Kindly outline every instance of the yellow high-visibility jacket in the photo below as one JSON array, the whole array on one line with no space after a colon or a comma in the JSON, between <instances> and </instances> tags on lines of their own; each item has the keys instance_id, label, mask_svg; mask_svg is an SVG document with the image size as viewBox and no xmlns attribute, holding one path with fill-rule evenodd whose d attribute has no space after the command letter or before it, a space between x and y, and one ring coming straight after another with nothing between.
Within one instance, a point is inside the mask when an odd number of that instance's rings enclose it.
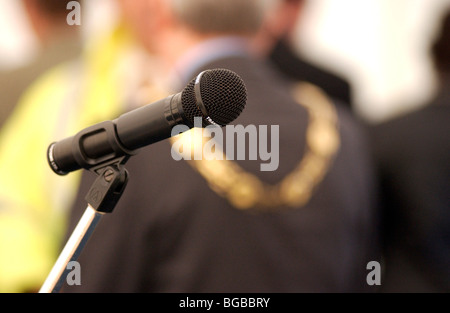
<instances>
[{"instance_id":1,"label":"yellow high-visibility jacket","mask_svg":"<svg viewBox=\"0 0 450 313\"><path fill-rule=\"evenodd\" d=\"M80 173L73 173L64 177L60 177L52 172L48 165L46 155L48 146L53 142L75 134L81 129L96 123L114 118L123 111L124 89L123 61L132 44L126 32L120 27L109 35L88 45L80 59L53 68L36 81L24 94L16 110L0 132L0 292L19 292L36 291L41 285L50 271L60 251L65 230L66 215L77 190Z\"/></svg>"}]
</instances>

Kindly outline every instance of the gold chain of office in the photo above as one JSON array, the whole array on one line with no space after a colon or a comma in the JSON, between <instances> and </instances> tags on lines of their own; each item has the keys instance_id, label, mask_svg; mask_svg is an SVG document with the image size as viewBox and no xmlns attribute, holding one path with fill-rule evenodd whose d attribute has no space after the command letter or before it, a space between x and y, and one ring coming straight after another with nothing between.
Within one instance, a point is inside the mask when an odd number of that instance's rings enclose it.
<instances>
[{"instance_id":1,"label":"gold chain of office","mask_svg":"<svg viewBox=\"0 0 450 313\"><path fill-rule=\"evenodd\" d=\"M298 83L294 89L294 94L296 101L308 111L309 119L306 134L306 147L304 155L295 169L276 185L270 185L263 182L255 175L247 172L235 162L229 160L225 157L221 160L188 160L189 165L201 175L208 183L211 189L220 196L225 198L236 208L242 210L250 210L260 212L272 212L281 208L300 208L309 202L316 188L324 178L330 167L340 147L340 142L338 117L334 106L326 95L316 86L306 83ZM203 142L202 132L194 139ZM172 141L183 140L183 136L171 139ZM199 132L190 132L192 137Z\"/></svg>"}]
</instances>

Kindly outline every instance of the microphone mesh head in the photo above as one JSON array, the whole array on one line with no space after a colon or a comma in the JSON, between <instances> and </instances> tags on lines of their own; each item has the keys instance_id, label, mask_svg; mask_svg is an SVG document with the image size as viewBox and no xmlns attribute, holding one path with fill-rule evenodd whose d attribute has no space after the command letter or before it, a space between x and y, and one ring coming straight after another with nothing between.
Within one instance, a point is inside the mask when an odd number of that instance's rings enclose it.
<instances>
[{"instance_id":1,"label":"microphone mesh head","mask_svg":"<svg viewBox=\"0 0 450 313\"><path fill-rule=\"evenodd\" d=\"M208 70L202 73L200 79L200 99L196 98L195 85L198 78L194 78L185 88L182 93L182 105L185 116L192 127L193 126L195 117L202 117L203 123L203 127L213 124L210 120L219 125L224 126L235 120L242 113L247 101L247 93L245 85L241 78L235 72L225 69L216 69L212 70ZM204 115L198 104L198 99L202 102L209 116Z\"/></svg>"}]
</instances>

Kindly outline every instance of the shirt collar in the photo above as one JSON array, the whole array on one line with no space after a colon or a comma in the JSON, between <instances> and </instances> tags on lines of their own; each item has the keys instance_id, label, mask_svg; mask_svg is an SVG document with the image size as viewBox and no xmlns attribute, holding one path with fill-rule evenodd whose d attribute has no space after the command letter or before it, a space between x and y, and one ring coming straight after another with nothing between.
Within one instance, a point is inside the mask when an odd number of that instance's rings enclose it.
<instances>
[{"instance_id":1,"label":"shirt collar","mask_svg":"<svg viewBox=\"0 0 450 313\"><path fill-rule=\"evenodd\" d=\"M169 77L173 88L182 88L193 78L198 74L197 71L211 62L221 59L231 57L244 56L248 55L248 42L245 38L236 36L226 36L207 40L194 46L181 56L175 64Z\"/></svg>"}]
</instances>

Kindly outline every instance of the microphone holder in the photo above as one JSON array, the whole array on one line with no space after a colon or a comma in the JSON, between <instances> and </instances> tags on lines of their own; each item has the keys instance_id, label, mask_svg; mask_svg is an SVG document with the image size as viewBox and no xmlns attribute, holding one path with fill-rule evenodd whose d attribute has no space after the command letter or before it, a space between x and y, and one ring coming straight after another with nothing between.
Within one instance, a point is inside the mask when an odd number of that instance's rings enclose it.
<instances>
[{"instance_id":1,"label":"microphone holder","mask_svg":"<svg viewBox=\"0 0 450 313\"><path fill-rule=\"evenodd\" d=\"M106 214L112 213L116 205L124 191L128 181L128 173L120 162L115 164L109 165L94 171L98 176L85 197L88 205L85 211L58 258L46 280L38 293L58 293L70 272L67 268L69 263L77 260L88 240L91 236L102 217Z\"/></svg>"}]
</instances>

